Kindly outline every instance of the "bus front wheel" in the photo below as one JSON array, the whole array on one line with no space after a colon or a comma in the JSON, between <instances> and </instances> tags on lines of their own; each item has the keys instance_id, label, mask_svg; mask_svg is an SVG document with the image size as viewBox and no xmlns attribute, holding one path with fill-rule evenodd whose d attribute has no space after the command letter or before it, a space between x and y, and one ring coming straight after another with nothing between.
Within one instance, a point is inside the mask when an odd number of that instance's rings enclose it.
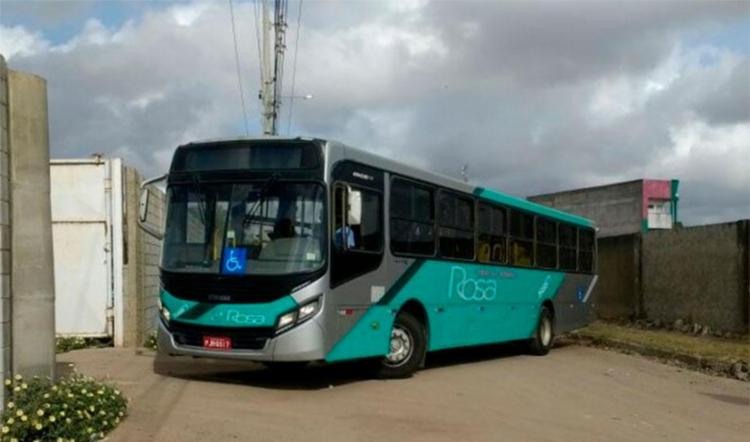
<instances>
[{"instance_id":1,"label":"bus front wheel","mask_svg":"<svg viewBox=\"0 0 750 442\"><path fill-rule=\"evenodd\" d=\"M389 353L380 361L377 371L377 376L381 378L403 378L410 377L419 367L424 357L426 350L426 332L423 324L408 312L400 312L396 318L391 333L389 348Z\"/></svg>"},{"instance_id":2,"label":"bus front wheel","mask_svg":"<svg viewBox=\"0 0 750 442\"><path fill-rule=\"evenodd\" d=\"M539 317L539 320L534 335L529 342L529 350L531 354L540 356L545 355L549 352L552 346L554 338L554 318L551 310L546 306L542 306Z\"/></svg>"}]
</instances>

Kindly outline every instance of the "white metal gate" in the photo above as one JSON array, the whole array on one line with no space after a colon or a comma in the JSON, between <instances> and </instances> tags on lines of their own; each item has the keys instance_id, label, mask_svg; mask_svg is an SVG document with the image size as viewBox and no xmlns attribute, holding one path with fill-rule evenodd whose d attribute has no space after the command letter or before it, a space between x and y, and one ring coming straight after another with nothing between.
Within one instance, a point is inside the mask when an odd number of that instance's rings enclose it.
<instances>
[{"instance_id":1,"label":"white metal gate","mask_svg":"<svg viewBox=\"0 0 750 442\"><path fill-rule=\"evenodd\" d=\"M113 336L116 342L121 340L123 262L122 183L121 161L117 159L92 159L88 160L53 160L50 165L52 221L54 249L56 330L58 335L74 336Z\"/></svg>"}]
</instances>

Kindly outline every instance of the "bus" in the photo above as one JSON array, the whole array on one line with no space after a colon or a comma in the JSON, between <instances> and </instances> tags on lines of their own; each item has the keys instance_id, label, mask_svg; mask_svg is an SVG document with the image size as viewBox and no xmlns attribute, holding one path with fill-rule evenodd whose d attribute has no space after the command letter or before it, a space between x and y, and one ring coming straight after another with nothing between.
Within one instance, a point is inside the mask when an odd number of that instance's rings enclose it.
<instances>
[{"instance_id":1,"label":"bus","mask_svg":"<svg viewBox=\"0 0 750 442\"><path fill-rule=\"evenodd\" d=\"M344 361L370 358L380 378L408 377L422 366L429 351L524 340L533 355L548 354L555 336L588 323L591 292L596 282L596 230L592 221L489 189L421 170L331 140L273 137L189 143L176 148L166 180L166 215L163 230L153 233L163 235L157 348L162 354L246 360L271 364ZM149 216L148 202L140 216L144 227Z\"/></svg>"}]
</instances>

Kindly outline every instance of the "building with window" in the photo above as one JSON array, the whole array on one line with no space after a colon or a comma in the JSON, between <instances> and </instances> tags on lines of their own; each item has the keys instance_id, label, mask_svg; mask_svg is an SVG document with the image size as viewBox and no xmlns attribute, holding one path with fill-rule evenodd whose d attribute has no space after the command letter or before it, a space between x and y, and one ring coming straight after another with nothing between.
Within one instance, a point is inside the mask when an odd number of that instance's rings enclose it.
<instances>
[{"instance_id":1,"label":"building with window","mask_svg":"<svg viewBox=\"0 0 750 442\"><path fill-rule=\"evenodd\" d=\"M678 221L679 180L640 179L626 182L538 195L529 196L528 200L564 211L576 214L593 220L599 228L599 237L605 237L644 232L654 229L671 229Z\"/></svg>"}]
</instances>

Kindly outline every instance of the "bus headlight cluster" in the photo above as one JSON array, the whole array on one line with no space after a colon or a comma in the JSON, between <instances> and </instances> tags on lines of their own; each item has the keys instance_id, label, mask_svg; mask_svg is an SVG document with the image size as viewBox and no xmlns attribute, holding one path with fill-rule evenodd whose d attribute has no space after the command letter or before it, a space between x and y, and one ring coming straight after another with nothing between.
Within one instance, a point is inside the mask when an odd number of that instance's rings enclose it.
<instances>
[{"instance_id":1,"label":"bus headlight cluster","mask_svg":"<svg viewBox=\"0 0 750 442\"><path fill-rule=\"evenodd\" d=\"M171 315L168 309L162 304L161 299L157 299L157 306L160 313L162 317L165 321L169 322L171 318Z\"/></svg>"},{"instance_id":2,"label":"bus headlight cluster","mask_svg":"<svg viewBox=\"0 0 750 442\"><path fill-rule=\"evenodd\" d=\"M277 333L290 328L312 317L320 308L320 298L303 305L296 310L286 313L280 317L277 323Z\"/></svg>"}]
</instances>

